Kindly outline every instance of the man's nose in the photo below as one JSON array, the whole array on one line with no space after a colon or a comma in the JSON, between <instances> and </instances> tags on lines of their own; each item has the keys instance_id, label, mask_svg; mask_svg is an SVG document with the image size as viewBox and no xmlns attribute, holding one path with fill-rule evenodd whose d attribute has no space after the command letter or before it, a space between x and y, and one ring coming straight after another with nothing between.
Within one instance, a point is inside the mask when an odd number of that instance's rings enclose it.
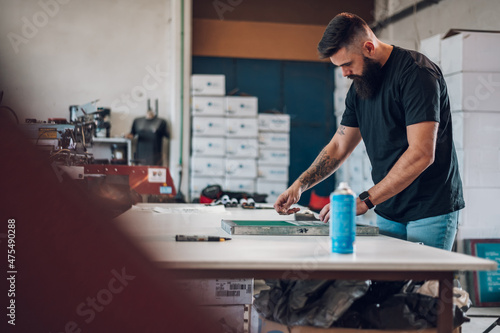
<instances>
[{"instance_id":1,"label":"man's nose","mask_svg":"<svg viewBox=\"0 0 500 333\"><path fill-rule=\"evenodd\" d=\"M347 68L342 68L342 73L344 77L348 77L347 76L352 74L351 70Z\"/></svg>"}]
</instances>

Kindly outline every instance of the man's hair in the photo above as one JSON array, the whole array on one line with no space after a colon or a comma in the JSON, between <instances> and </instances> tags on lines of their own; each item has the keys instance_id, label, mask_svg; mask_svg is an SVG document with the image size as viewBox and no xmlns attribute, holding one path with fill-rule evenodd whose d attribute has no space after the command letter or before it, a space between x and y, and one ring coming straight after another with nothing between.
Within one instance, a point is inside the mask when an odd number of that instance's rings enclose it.
<instances>
[{"instance_id":1,"label":"man's hair","mask_svg":"<svg viewBox=\"0 0 500 333\"><path fill-rule=\"evenodd\" d=\"M369 28L365 21L357 15L349 13L340 13L333 18L329 23L317 48L321 59L328 58L335 54L342 48L352 46L357 37L368 37L367 31Z\"/></svg>"}]
</instances>

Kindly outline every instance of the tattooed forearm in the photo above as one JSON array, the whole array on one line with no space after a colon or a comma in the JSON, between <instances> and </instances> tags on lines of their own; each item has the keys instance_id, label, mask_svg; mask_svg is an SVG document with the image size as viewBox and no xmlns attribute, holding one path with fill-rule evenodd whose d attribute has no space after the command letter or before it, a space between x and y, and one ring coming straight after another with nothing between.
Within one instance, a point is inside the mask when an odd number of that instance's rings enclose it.
<instances>
[{"instance_id":1,"label":"tattooed forearm","mask_svg":"<svg viewBox=\"0 0 500 333\"><path fill-rule=\"evenodd\" d=\"M340 165L340 160L338 160L329 156L329 155L324 148L320 154L309 168L300 176L299 180L300 184L305 187L304 190L312 187L312 186L326 178L334 172Z\"/></svg>"},{"instance_id":2,"label":"tattooed forearm","mask_svg":"<svg viewBox=\"0 0 500 333\"><path fill-rule=\"evenodd\" d=\"M337 133L340 135L345 135L345 126L340 125L338 129L337 128Z\"/></svg>"}]
</instances>

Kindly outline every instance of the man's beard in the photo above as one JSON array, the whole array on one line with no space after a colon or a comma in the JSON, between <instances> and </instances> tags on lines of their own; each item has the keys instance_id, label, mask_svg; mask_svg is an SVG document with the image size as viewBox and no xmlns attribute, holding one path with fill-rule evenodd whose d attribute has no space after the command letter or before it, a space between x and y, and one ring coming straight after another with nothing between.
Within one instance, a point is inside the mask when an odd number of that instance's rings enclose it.
<instances>
[{"instance_id":1,"label":"man's beard","mask_svg":"<svg viewBox=\"0 0 500 333\"><path fill-rule=\"evenodd\" d=\"M353 83L357 93L362 99L369 99L373 97L377 92L381 84L383 77L381 69L382 67L380 64L371 59L367 58L363 56L364 63L363 67L363 71L362 75L349 75L348 78L353 80Z\"/></svg>"}]
</instances>

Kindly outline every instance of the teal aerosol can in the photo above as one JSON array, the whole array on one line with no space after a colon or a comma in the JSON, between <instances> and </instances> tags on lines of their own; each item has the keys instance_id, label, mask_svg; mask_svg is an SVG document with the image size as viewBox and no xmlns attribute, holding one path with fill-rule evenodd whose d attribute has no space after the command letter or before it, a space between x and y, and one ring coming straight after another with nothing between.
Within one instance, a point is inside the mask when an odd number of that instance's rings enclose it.
<instances>
[{"instance_id":1,"label":"teal aerosol can","mask_svg":"<svg viewBox=\"0 0 500 333\"><path fill-rule=\"evenodd\" d=\"M355 219L356 213L356 197L346 182L341 182L338 187L330 196L330 235L333 253L349 254L354 252L356 229Z\"/></svg>"}]
</instances>

